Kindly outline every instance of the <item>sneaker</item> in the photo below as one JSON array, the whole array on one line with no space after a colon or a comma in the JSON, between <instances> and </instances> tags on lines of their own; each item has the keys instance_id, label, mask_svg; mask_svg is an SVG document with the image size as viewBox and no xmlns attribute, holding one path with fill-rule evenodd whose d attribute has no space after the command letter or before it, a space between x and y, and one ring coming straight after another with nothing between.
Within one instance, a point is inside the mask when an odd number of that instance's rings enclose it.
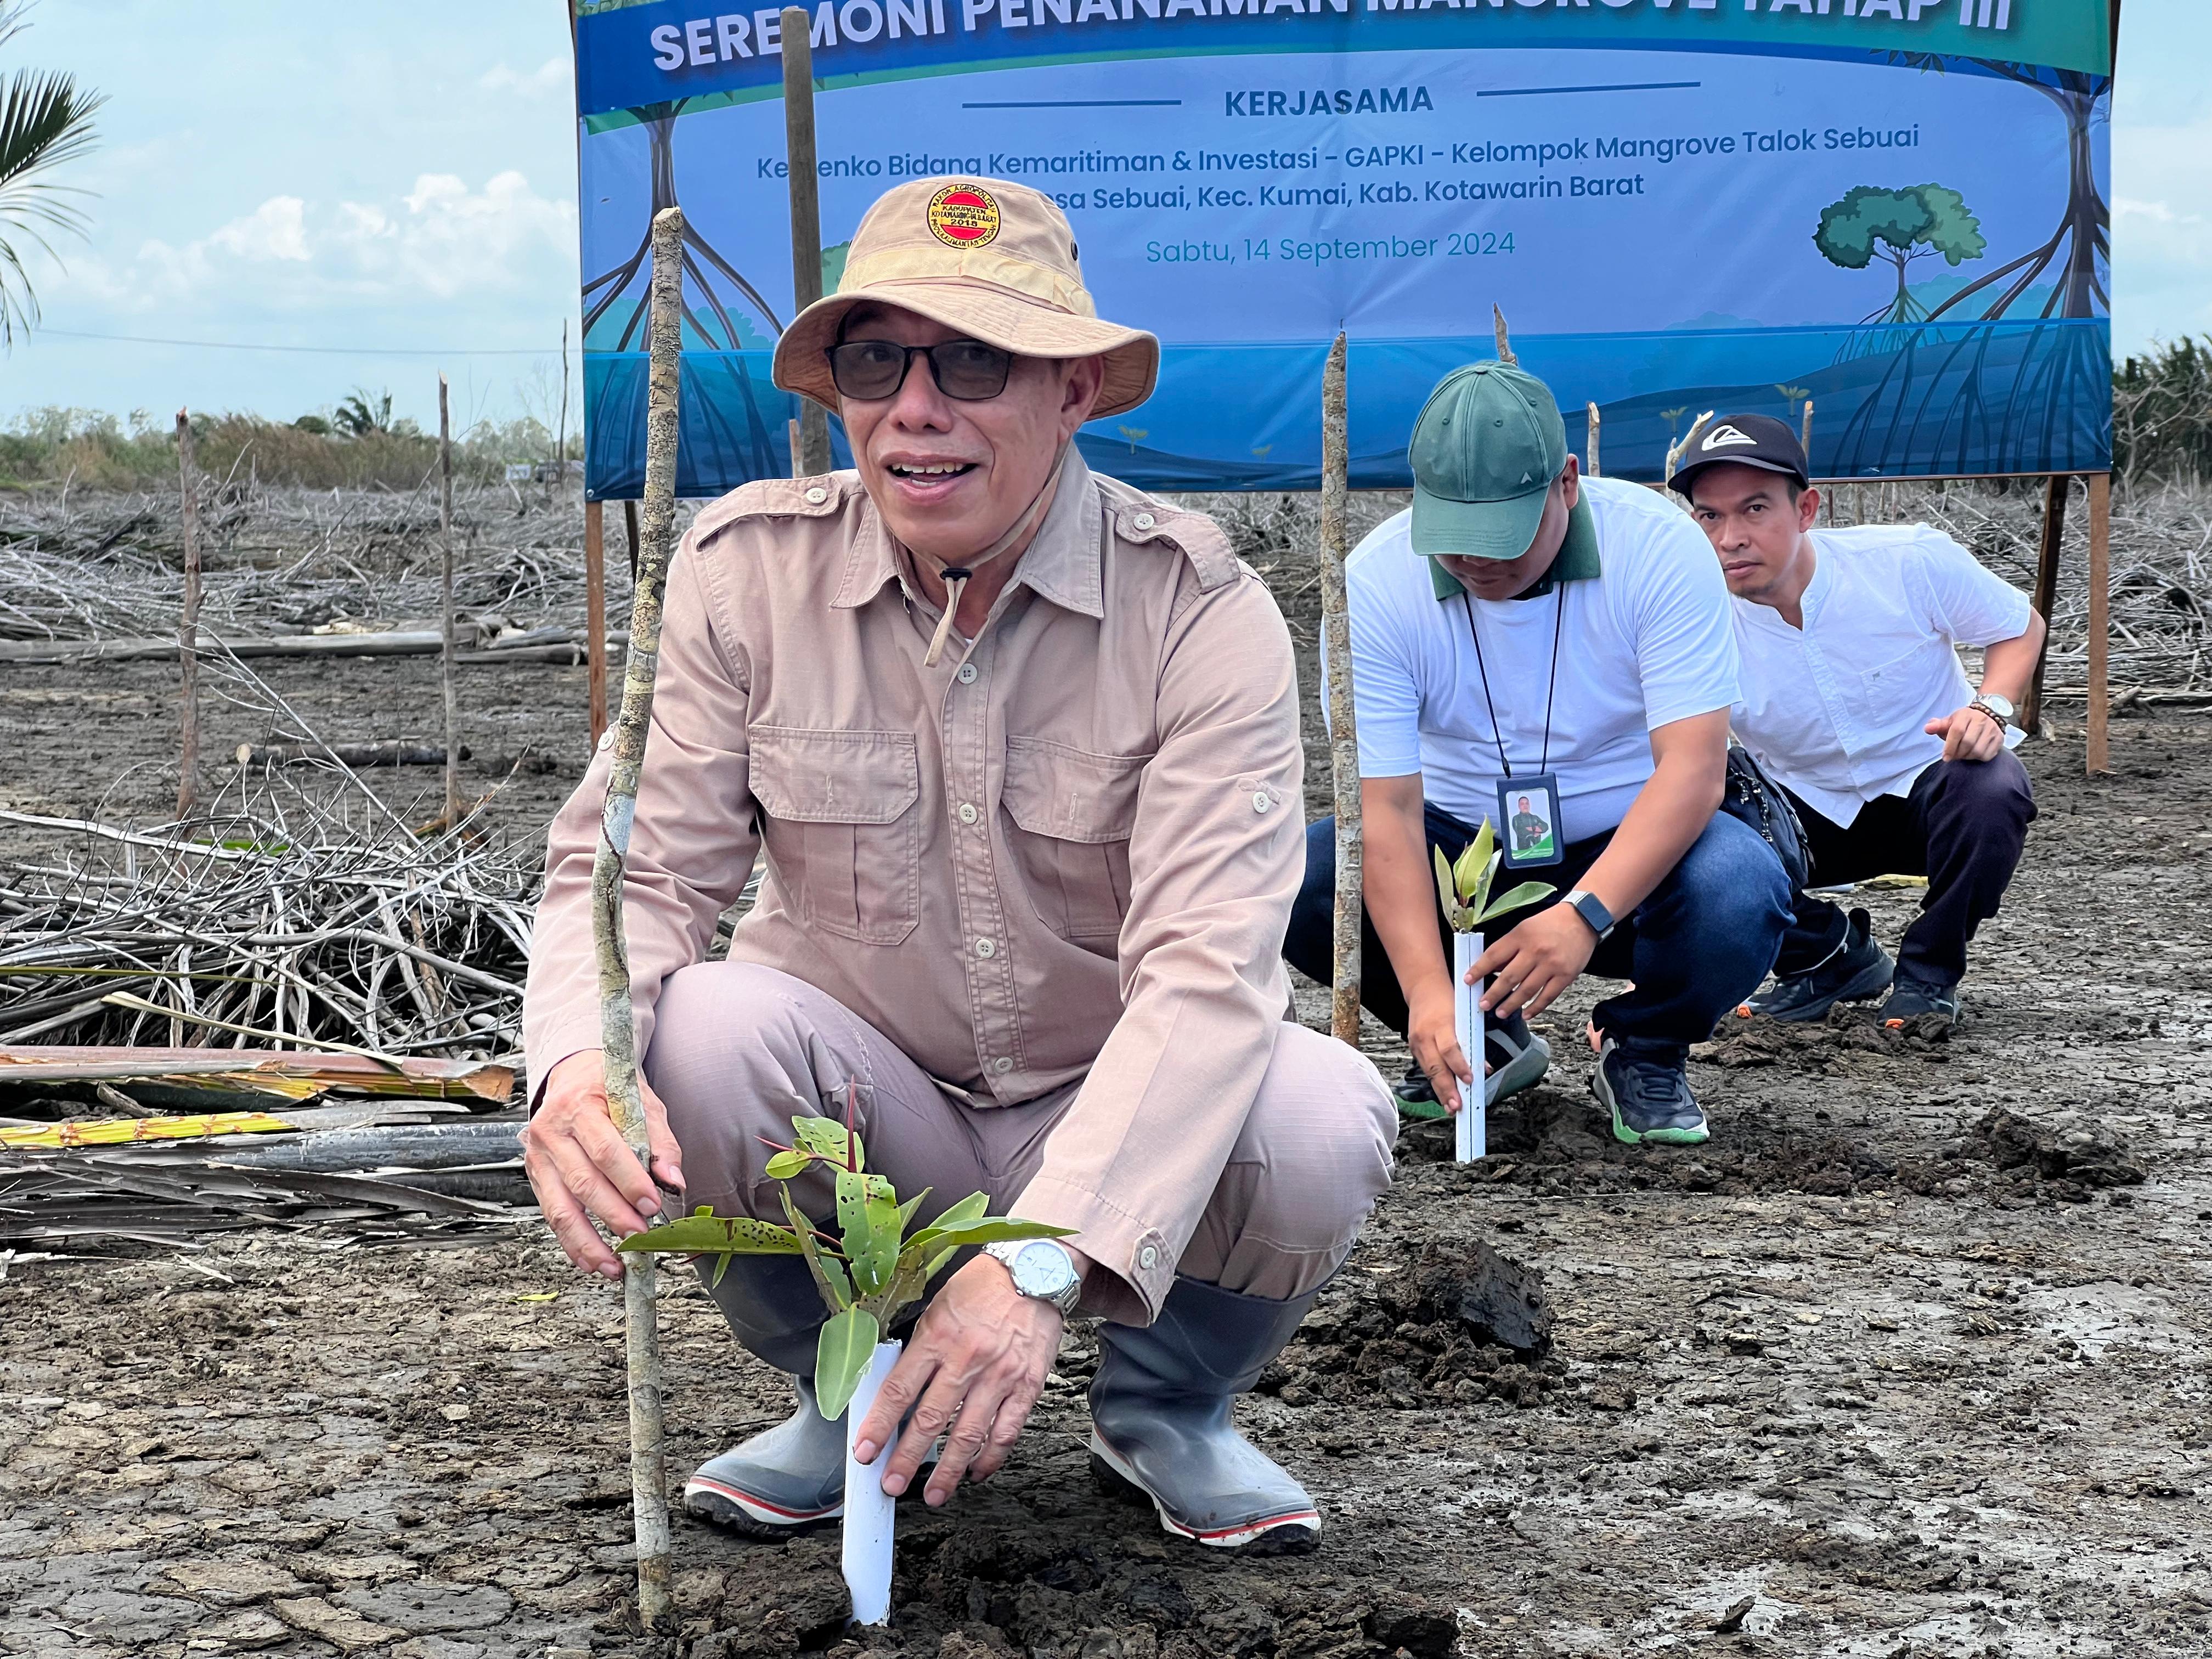
<instances>
[{"instance_id":1,"label":"sneaker","mask_svg":"<svg viewBox=\"0 0 2212 1659\"><path fill-rule=\"evenodd\" d=\"M1707 1119L1692 1095L1683 1069L1633 1058L1610 1036L1604 1036L1590 1086L1597 1099L1610 1113L1614 1139L1625 1144L1698 1145L1709 1139Z\"/></svg>"},{"instance_id":2,"label":"sneaker","mask_svg":"<svg viewBox=\"0 0 2212 1659\"><path fill-rule=\"evenodd\" d=\"M1960 1017L1960 1001L1956 985L1941 985L1906 972L1898 975L1890 994L1882 1006L1879 1016L1885 1027L1898 1028L1912 1020L1930 1016L1954 1024Z\"/></svg>"},{"instance_id":3,"label":"sneaker","mask_svg":"<svg viewBox=\"0 0 2212 1659\"><path fill-rule=\"evenodd\" d=\"M1485 1018L1485 1043L1488 1069L1485 1081L1485 1101L1487 1107L1534 1085L1547 1075L1551 1053L1547 1041L1530 1031L1522 1016L1516 1014L1504 1021ZM1402 1117L1421 1121L1440 1121L1449 1115L1437 1100L1430 1080L1417 1064L1410 1064L1405 1076L1393 1089Z\"/></svg>"},{"instance_id":4,"label":"sneaker","mask_svg":"<svg viewBox=\"0 0 2212 1659\"><path fill-rule=\"evenodd\" d=\"M1891 985L1895 970L1893 960L1872 938L1869 913L1862 908L1850 912L1845 938L1828 958L1807 973L1777 979L1771 988L1743 1004L1740 1012L1791 1022L1812 1021L1824 1017L1837 1002L1870 1000Z\"/></svg>"}]
</instances>

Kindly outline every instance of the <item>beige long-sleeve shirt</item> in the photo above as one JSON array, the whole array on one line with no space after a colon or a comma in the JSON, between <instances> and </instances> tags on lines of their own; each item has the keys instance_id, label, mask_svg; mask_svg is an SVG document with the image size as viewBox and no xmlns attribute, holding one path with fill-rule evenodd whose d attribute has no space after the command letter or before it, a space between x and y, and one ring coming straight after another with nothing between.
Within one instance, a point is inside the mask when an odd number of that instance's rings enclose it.
<instances>
[{"instance_id":1,"label":"beige long-sleeve shirt","mask_svg":"<svg viewBox=\"0 0 2212 1659\"><path fill-rule=\"evenodd\" d=\"M768 866L756 907L738 923L729 955L787 971L829 993L981 1107L1014 1105L1082 1079L1079 1097L1013 1212L1079 1231L1075 1243L1129 1288L1117 1317L1155 1315L1257 1091L1286 1001L1279 945L1303 872L1302 759L1292 648L1273 599L1209 519L1155 502L1071 457L1052 508L975 641L922 665L936 615L854 474L752 483L701 514L672 566L655 702L628 866L624 913L642 1053L662 981L708 954L719 915L738 896L763 848ZM608 760L603 752L553 824L525 1006L525 1045L531 1077L600 1042L588 890Z\"/></svg>"}]
</instances>

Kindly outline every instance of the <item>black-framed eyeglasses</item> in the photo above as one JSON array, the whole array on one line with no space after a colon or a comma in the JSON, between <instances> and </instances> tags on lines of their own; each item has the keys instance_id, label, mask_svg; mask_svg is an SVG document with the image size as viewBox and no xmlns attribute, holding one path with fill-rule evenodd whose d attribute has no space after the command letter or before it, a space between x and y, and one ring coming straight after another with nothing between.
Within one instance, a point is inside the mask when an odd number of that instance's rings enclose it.
<instances>
[{"instance_id":1,"label":"black-framed eyeglasses","mask_svg":"<svg viewBox=\"0 0 2212 1659\"><path fill-rule=\"evenodd\" d=\"M865 401L884 400L898 393L916 356L927 356L938 387L947 398L961 401L985 401L1001 395L1008 382L1014 354L974 339L955 339L928 346L908 346L885 340L857 340L840 343L825 351L836 391L845 398Z\"/></svg>"}]
</instances>

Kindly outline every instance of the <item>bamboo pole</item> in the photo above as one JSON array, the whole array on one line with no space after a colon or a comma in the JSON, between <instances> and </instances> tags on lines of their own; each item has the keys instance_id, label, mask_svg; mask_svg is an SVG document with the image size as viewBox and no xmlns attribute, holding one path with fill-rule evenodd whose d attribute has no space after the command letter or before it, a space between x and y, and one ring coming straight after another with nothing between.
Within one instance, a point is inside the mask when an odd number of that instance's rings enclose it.
<instances>
[{"instance_id":1,"label":"bamboo pole","mask_svg":"<svg viewBox=\"0 0 2212 1659\"><path fill-rule=\"evenodd\" d=\"M586 501L584 540L586 616L587 677L590 742L595 750L608 725L607 645L605 625L605 576L604 547L604 503L595 501ZM635 578L635 534L632 534L633 581Z\"/></svg>"},{"instance_id":2,"label":"bamboo pole","mask_svg":"<svg viewBox=\"0 0 2212 1659\"><path fill-rule=\"evenodd\" d=\"M2093 775L2109 773L2109 641L2111 473L2102 472L2088 475L2090 524L2087 691L2087 772Z\"/></svg>"},{"instance_id":3,"label":"bamboo pole","mask_svg":"<svg viewBox=\"0 0 2212 1659\"><path fill-rule=\"evenodd\" d=\"M822 255L818 201L818 176L809 12L800 6L785 6L781 15L781 49L795 312L822 298ZM815 476L830 471L833 464L826 412L810 399L800 398L799 421L800 441L793 458L793 476Z\"/></svg>"},{"instance_id":4,"label":"bamboo pole","mask_svg":"<svg viewBox=\"0 0 2212 1659\"><path fill-rule=\"evenodd\" d=\"M196 808L198 763L198 715L197 631L201 598L202 573L192 436L186 410L180 409L176 416L182 510L184 588L179 637L181 704L179 786L176 816L180 820L189 818Z\"/></svg>"},{"instance_id":5,"label":"bamboo pole","mask_svg":"<svg viewBox=\"0 0 2212 1659\"><path fill-rule=\"evenodd\" d=\"M2048 623L2055 606L2063 532L2070 483L2069 475L2054 475L2046 483L2033 604L2038 614ZM2020 720L2021 729L2033 735L2040 731L2048 641L2048 635L2039 656Z\"/></svg>"},{"instance_id":6,"label":"bamboo pole","mask_svg":"<svg viewBox=\"0 0 2212 1659\"><path fill-rule=\"evenodd\" d=\"M1600 477L1601 412L1597 404L1593 401L1587 404L1586 476L1593 477Z\"/></svg>"},{"instance_id":7,"label":"bamboo pole","mask_svg":"<svg viewBox=\"0 0 2212 1659\"><path fill-rule=\"evenodd\" d=\"M684 222L681 209L672 206L658 212L653 221L649 371L641 558L635 592L622 708L612 732L611 766L592 878L594 935L600 992L605 1092L615 1126L641 1164L652 1170L623 920L624 872L654 691L664 585L671 555L677 455ZM632 1478L639 1615L646 1631L664 1629L672 1615L669 1523L666 1506L661 1368L657 1336L655 1258L640 1252L625 1262L624 1294Z\"/></svg>"},{"instance_id":8,"label":"bamboo pole","mask_svg":"<svg viewBox=\"0 0 2212 1659\"><path fill-rule=\"evenodd\" d=\"M456 667L455 565L453 541L453 479L448 382L441 373L438 381L441 588L441 675L445 733L443 823L448 830L458 824L462 815L458 773L459 752Z\"/></svg>"},{"instance_id":9,"label":"bamboo pole","mask_svg":"<svg viewBox=\"0 0 2212 1659\"><path fill-rule=\"evenodd\" d=\"M1364 844L1353 679L1344 565L1348 541L1348 459L1346 335L1338 333L1324 367L1322 411L1322 473L1320 508L1324 650L1327 654L1330 749L1334 787L1335 861L1332 1034L1355 1048L1358 1048L1362 980L1361 933Z\"/></svg>"}]
</instances>

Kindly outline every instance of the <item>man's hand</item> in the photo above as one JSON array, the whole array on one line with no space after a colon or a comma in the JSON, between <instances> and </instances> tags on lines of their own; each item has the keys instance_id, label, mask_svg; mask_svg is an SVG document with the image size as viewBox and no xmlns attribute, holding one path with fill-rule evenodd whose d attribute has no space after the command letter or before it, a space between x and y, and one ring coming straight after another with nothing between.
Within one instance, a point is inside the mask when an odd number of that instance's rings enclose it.
<instances>
[{"instance_id":1,"label":"man's hand","mask_svg":"<svg viewBox=\"0 0 2212 1659\"><path fill-rule=\"evenodd\" d=\"M1474 1073L1458 1038L1455 1007L1447 978L1443 996L1409 1002L1407 1042L1414 1059L1428 1079L1439 1103L1450 1114L1461 1109L1460 1085L1473 1085Z\"/></svg>"},{"instance_id":2,"label":"man's hand","mask_svg":"<svg viewBox=\"0 0 2212 1659\"><path fill-rule=\"evenodd\" d=\"M1518 1012L1529 1017L1542 1012L1585 969L1598 942L1595 932L1576 910L1561 902L1518 924L1487 949L1469 970L1468 984L1495 976L1481 1001L1486 1012L1504 1018Z\"/></svg>"},{"instance_id":3,"label":"man's hand","mask_svg":"<svg viewBox=\"0 0 2212 1659\"><path fill-rule=\"evenodd\" d=\"M2003 750L2005 727L1991 714L1971 704L1948 715L1927 722L1923 729L1929 734L1942 737L1945 740L1942 758L1946 761L1989 761Z\"/></svg>"},{"instance_id":4,"label":"man's hand","mask_svg":"<svg viewBox=\"0 0 2212 1659\"><path fill-rule=\"evenodd\" d=\"M1018 1293L1006 1268L994 1258L978 1255L953 1275L925 1311L856 1435L853 1453L866 1464L894 1437L910 1407L914 1413L883 1477L883 1491L894 1496L904 1492L937 1436L946 1436L943 1454L924 1491L927 1503L939 1507L950 1499L964 1474L985 1480L1004 1463L1036 1401L1058 1350L1064 1320L1050 1304ZM1080 1273L1090 1261L1070 1249Z\"/></svg>"},{"instance_id":5,"label":"man's hand","mask_svg":"<svg viewBox=\"0 0 2212 1659\"><path fill-rule=\"evenodd\" d=\"M605 1089L603 1054L594 1048L574 1054L556 1066L547 1078L542 1102L524 1131L524 1163L542 1212L568 1259L580 1268L619 1281L623 1271L618 1258L591 1223L595 1217L619 1237L642 1231L660 1211L660 1194L614 1127ZM654 1174L660 1187L682 1193L681 1151L668 1128L664 1108L640 1078Z\"/></svg>"}]
</instances>

